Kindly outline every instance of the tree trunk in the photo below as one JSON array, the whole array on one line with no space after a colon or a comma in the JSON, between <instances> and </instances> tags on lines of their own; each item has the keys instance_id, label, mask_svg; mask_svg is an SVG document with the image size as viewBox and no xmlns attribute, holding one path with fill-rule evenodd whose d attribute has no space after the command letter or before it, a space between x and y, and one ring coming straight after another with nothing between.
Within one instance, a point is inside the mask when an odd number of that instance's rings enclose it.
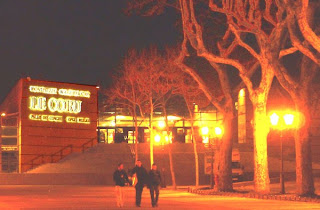
<instances>
[{"instance_id":1,"label":"tree trunk","mask_svg":"<svg viewBox=\"0 0 320 210\"><path fill-rule=\"evenodd\" d=\"M153 129L152 125L153 119L153 103L152 98L151 96L149 100L150 106L150 111L149 126L150 142L150 168L152 168L152 165L154 162L153 145L153 140L154 142L153 135Z\"/></svg>"},{"instance_id":2,"label":"tree trunk","mask_svg":"<svg viewBox=\"0 0 320 210\"><path fill-rule=\"evenodd\" d=\"M132 111L134 112L134 124L135 128L134 137L135 141L134 139L135 147L135 164L139 158L138 157L138 126L137 117L136 110Z\"/></svg>"},{"instance_id":3,"label":"tree trunk","mask_svg":"<svg viewBox=\"0 0 320 210\"><path fill-rule=\"evenodd\" d=\"M262 93L258 93L257 97L252 100L254 112L253 126L254 130L253 132L254 136L254 178L255 190L256 192L266 194L270 192L270 183L268 167L267 140L267 136L269 131L269 127L268 125L269 119L267 119L266 110L266 103L267 99L266 94Z\"/></svg>"},{"instance_id":4,"label":"tree trunk","mask_svg":"<svg viewBox=\"0 0 320 210\"><path fill-rule=\"evenodd\" d=\"M226 113L224 116L223 128L224 130L223 138L220 140L222 141L220 145L219 152L219 166L218 173L219 177L218 186L218 191L233 191L232 172L232 159L233 131L235 127L234 126L234 117L232 112L230 113Z\"/></svg>"},{"instance_id":5,"label":"tree trunk","mask_svg":"<svg viewBox=\"0 0 320 210\"><path fill-rule=\"evenodd\" d=\"M295 100L296 111L297 110L301 111L304 115L304 123L300 129L296 129L295 134L296 161L296 180L297 194L302 195L313 195L315 190L312 169L312 161L311 144L310 127L311 123L310 122L311 118L310 113L310 108L308 104L308 97L306 93Z\"/></svg>"},{"instance_id":6,"label":"tree trunk","mask_svg":"<svg viewBox=\"0 0 320 210\"><path fill-rule=\"evenodd\" d=\"M172 181L172 185L174 190L176 189L176 183L174 167L173 162L172 152L171 145L173 145L169 142L168 147L169 159L170 169ZM169 129L168 122L167 113L164 107L165 121L166 125L167 135L169 135ZM169 140L169 136L168 139Z\"/></svg>"},{"instance_id":7,"label":"tree trunk","mask_svg":"<svg viewBox=\"0 0 320 210\"><path fill-rule=\"evenodd\" d=\"M195 176L196 180L195 180L196 182L195 186L198 187L199 185L199 161L197 149L197 144L195 138L195 134L194 130L193 119L191 119L191 123L192 139L193 146L195 161ZM191 118L193 118L192 113L191 114Z\"/></svg>"}]
</instances>

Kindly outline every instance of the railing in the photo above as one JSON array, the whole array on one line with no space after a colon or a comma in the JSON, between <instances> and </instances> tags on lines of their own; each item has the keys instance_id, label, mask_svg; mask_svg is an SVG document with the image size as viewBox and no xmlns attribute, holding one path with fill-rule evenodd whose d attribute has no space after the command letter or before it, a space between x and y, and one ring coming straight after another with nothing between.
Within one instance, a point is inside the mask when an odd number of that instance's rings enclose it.
<instances>
[{"instance_id":1,"label":"railing","mask_svg":"<svg viewBox=\"0 0 320 210\"><path fill-rule=\"evenodd\" d=\"M51 157L51 163L54 163L54 157L56 156L61 157L55 162L57 162L65 157L66 155L65 156L63 152L69 148L70 148L70 151L68 155L73 153L73 145L69 145L67 146L66 146L58 151L50 155Z\"/></svg>"},{"instance_id":2,"label":"railing","mask_svg":"<svg viewBox=\"0 0 320 210\"><path fill-rule=\"evenodd\" d=\"M83 152L87 149L92 147L96 138L93 138L91 139L80 146L76 147L72 145L69 145L65 146L59 150L51 154L42 154L38 155L34 158L27 162L22 164L23 165L31 166L31 167L27 169L30 170L36 167L45 163L54 163L59 161L68 155L72 154L74 152L74 148L79 148ZM45 160L48 156L50 159L50 161L45 161ZM28 145L31 146L46 146L44 145ZM22 154L25 155L36 155L34 154ZM59 147L57 146L47 146L50 147ZM65 151L69 151L68 153ZM59 158L54 158L57 157Z\"/></svg>"},{"instance_id":3,"label":"railing","mask_svg":"<svg viewBox=\"0 0 320 210\"><path fill-rule=\"evenodd\" d=\"M83 144L82 143L81 149L82 147L82 152L83 152L87 149L93 147L94 142L93 144L94 140L96 140L96 138L93 138L91 139ZM87 145L89 144L92 145L88 147Z\"/></svg>"},{"instance_id":4,"label":"railing","mask_svg":"<svg viewBox=\"0 0 320 210\"><path fill-rule=\"evenodd\" d=\"M37 166L44 164L47 161L44 161L46 157L51 157L50 162L52 163L57 162L63 158L64 157L72 153L73 153L73 145L68 145L64 147L56 152L52 154L46 155L48 154L41 154L32 159L28 162L23 164L24 165L30 165L31 167L30 166L29 170L32 169ZM69 149L70 147L70 152L67 154L64 153L65 150ZM57 156L59 157L58 160L55 161L54 157L55 157ZM38 160L41 159L41 161ZM31 153L30 155L32 155Z\"/></svg>"}]
</instances>

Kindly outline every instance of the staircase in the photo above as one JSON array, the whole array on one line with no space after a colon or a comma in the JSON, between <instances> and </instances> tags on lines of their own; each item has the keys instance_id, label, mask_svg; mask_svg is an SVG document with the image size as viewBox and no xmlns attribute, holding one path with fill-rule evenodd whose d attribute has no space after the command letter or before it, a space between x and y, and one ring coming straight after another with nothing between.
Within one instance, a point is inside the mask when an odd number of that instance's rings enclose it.
<instances>
[{"instance_id":1,"label":"staircase","mask_svg":"<svg viewBox=\"0 0 320 210\"><path fill-rule=\"evenodd\" d=\"M124 164L125 170L132 169L134 166L135 154L133 149L134 145L129 145L125 143L119 144L98 144L82 152L77 153L73 153L65 157L58 162L41 165L26 173L18 174L0 174L0 185L91 185L113 185L112 175L117 166L120 162ZM195 185L195 169L193 148L193 144L187 144L175 143L171 145L172 154L177 185ZM164 146L154 146L154 160L162 174L166 185L171 185L171 177L168 150L168 145ZM202 144L198 144L200 184L209 184L209 175L204 175L204 160L207 150ZM142 143L138 145L138 157L142 162L144 167L149 171L150 165L149 144ZM253 172L253 156L250 148L246 150L239 148L242 151L240 155L242 164L244 164L246 171ZM270 172L275 172L278 176L278 164L279 160L271 155L269 158ZM285 162L285 167L294 168L294 161ZM320 170L320 164L314 164L314 169Z\"/></svg>"},{"instance_id":2,"label":"staircase","mask_svg":"<svg viewBox=\"0 0 320 210\"><path fill-rule=\"evenodd\" d=\"M26 185L110 185L114 185L112 178L113 173L119 162L123 163L126 170L133 168L135 158L134 145L131 146L125 143L120 144L99 144L92 147L81 153L73 153L65 157L57 163L48 163L37 167L25 173L19 174L0 174L0 184L5 185L17 184ZM179 185L185 185L194 184L195 176L194 159L193 148L192 144L178 144L172 144L173 159L177 183ZM171 177L168 152L167 146L161 146L159 147L154 147L154 159L162 173L167 185L171 185ZM142 162L144 167L149 171L150 165L149 144L138 144L138 152L139 158ZM199 152L200 174L201 182L206 183L208 179L203 170L204 154L199 146Z\"/></svg>"}]
</instances>

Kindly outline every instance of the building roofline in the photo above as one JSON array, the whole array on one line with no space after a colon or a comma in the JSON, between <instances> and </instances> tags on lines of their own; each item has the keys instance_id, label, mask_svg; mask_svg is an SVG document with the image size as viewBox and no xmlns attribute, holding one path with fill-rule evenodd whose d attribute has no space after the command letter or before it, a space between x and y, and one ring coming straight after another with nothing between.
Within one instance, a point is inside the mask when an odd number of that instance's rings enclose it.
<instances>
[{"instance_id":1,"label":"building roofline","mask_svg":"<svg viewBox=\"0 0 320 210\"><path fill-rule=\"evenodd\" d=\"M22 78L19 80L34 81L46 82L55 83L60 83L74 85L80 85L87 86L98 87L98 85L87 84L79 83L63 82L55 81L51 80L47 80L33 79L29 77L25 77L27 78Z\"/></svg>"}]
</instances>

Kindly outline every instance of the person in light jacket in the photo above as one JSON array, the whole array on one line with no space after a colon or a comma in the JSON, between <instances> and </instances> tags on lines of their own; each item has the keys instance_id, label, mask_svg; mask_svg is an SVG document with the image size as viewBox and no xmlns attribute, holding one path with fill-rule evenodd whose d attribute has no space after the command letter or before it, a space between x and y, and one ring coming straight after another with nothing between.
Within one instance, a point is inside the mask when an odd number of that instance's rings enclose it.
<instances>
[{"instance_id":1,"label":"person in light jacket","mask_svg":"<svg viewBox=\"0 0 320 210\"><path fill-rule=\"evenodd\" d=\"M113 173L113 179L115 183L115 190L117 206L121 208L122 207L124 206L124 192L123 187L129 184L129 180L127 174L124 169L124 167L122 163L119 163L118 166L117 170Z\"/></svg>"}]
</instances>

